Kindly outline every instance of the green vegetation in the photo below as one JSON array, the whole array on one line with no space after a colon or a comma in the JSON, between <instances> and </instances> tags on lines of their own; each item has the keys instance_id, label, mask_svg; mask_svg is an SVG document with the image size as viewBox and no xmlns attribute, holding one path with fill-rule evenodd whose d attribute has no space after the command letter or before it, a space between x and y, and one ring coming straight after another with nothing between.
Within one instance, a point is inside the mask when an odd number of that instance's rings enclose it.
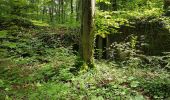
<instances>
[{"instance_id":1,"label":"green vegetation","mask_svg":"<svg viewBox=\"0 0 170 100\"><path fill-rule=\"evenodd\" d=\"M73 100L170 100L170 23L169 10L170 4L169 0L0 0L0 100ZM92 15L95 10L95 16ZM94 3L97 6L94 8Z\"/></svg>"}]
</instances>

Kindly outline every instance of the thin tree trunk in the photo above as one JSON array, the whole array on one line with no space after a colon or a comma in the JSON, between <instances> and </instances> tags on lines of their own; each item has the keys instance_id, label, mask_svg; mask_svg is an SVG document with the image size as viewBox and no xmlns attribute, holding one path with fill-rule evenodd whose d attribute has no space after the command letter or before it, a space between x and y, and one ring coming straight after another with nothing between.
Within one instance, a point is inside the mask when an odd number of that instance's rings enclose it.
<instances>
[{"instance_id":1,"label":"thin tree trunk","mask_svg":"<svg viewBox=\"0 0 170 100\"><path fill-rule=\"evenodd\" d=\"M80 10L82 3L81 5L81 0L77 0L76 3L76 21L79 22L81 17L80 16L81 8Z\"/></svg>"},{"instance_id":2,"label":"thin tree trunk","mask_svg":"<svg viewBox=\"0 0 170 100\"><path fill-rule=\"evenodd\" d=\"M44 21L44 17L46 12L46 7L44 5L42 12L42 21Z\"/></svg>"},{"instance_id":3,"label":"thin tree trunk","mask_svg":"<svg viewBox=\"0 0 170 100\"><path fill-rule=\"evenodd\" d=\"M70 4L71 12L70 19L72 22L73 18L73 10L74 12L73 7L73 0L71 0Z\"/></svg>"},{"instance_id":4,"label":"thin tree trunk","mask_svg":"<svg viewBox=\"0 0 170 100\"><path fill-rule=\"evenodd\" d=\"M73 0L71 0L71 15L73 15Z\"/></svg>"},{"instance_id":5,"label":"thin tree trunk","mask_svg":"<svg viewBox=\"0 0 170 100\"><path fill-rule=\"evenodd\" d=\"M58 12L59 10L58 15L58 22L61 23L61 0L59 0L59 6L58 10L59 8Z\"/></svg>"},{"instance_id":6,"label":"thin tree trunk","mask_svg":"<svg viewBox=\"0 0 170 100\"><path fill-rule=\"evenodd\" d=\"M97 46L98 52L97 51L98 55L97 53L98 56L99 54L98 59L101 59L103 55L103 46L104 48L103 43L103 38L100 36L98 36Z\"/></svg>"},{"instance_id":7,"label":"thin tree trunk","mask_svg":"<svg viewBox=\"0 0 170 100\"><path fill-rule=\"evenodd\" d=\"M49 8L49 12L50 22L54 21L53 20L53 10L52 6L50 7Z\"/></svg>"},{"instance_id":8,"label":"thin tree trunk","mask_svg":"<svg viewBox=\"0 0 170 100\"><path fill-rule=\"evenodd\" d=\"M61 0L61 7L62 19L61 17L62 21L62 25L64 22L64 16L65 18L64 13L64 0Z\"/></svg>"}]
</instances>

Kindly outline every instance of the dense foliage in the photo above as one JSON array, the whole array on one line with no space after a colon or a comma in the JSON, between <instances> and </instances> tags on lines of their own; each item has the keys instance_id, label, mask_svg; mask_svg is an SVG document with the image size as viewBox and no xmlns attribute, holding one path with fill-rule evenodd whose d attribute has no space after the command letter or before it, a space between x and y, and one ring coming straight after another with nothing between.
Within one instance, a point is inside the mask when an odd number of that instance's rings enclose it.
<instances>
[{"instance_id":1,"label":"dense foliage","mask_svg":"<svg viewBox=\"0 0 170 100\"><path fill-rule=\"evenodd\" d=\"M168 3L164 0L96 0L96 12L94 20L95 24L94 29L95 38L94 69L87 69L82 67L83 62L80 56L79 48L81 47L80 39L81 35L80 24L82 17L82 5L81 0L0 0L0 100L60 100L170 100L170 21Z\"/></svg>"}]
</instances>

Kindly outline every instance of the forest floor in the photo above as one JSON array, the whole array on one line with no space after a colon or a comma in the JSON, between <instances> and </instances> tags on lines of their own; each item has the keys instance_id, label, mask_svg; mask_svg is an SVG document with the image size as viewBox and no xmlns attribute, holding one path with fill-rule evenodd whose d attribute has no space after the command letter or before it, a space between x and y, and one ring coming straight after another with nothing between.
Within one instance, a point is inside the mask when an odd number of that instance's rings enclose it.
<instances>
[{"instance_id":1,"label":"forest floor","mask_svg":"<svg viewBox=\"0 0 170 100\"><path fill-rule=\"evenodd\" d=\"M137 61L131 60L125 64L122 62L111 61L105 60L95 60L96 68L92 69L87 72L80 72L76 70L80 68L80 63L79 58L74 51L72 45L68 46L69 41L61 38L65 31L69 32L67 28L55 29L48 28L30 29L26 29L18 27L13 27L9 30L2 30L0 31L2 34L0 36L1 40L0 59L0 100L166 100L170 100L170 75L169 70L163 68L155 67L147 65L139 66L139 63ZM60 37L55 36L60 33Z\"/></svg>"}]
</instances>

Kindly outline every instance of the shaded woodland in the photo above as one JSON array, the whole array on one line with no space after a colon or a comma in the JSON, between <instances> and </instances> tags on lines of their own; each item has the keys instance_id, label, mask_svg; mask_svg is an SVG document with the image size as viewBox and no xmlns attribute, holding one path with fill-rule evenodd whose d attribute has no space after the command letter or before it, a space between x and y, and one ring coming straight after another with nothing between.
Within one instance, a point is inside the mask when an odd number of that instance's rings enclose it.
<instances>
[{"instance_id":1,"label":"shaded woodland","mask_svg":"<svg viewBox=\"0 0 170 100\"><path fill-rule=\"evenodd\" d=\"M170 98L170 0L0 0L0 100L169 100Z\"/></svg>"}]
</instances>

